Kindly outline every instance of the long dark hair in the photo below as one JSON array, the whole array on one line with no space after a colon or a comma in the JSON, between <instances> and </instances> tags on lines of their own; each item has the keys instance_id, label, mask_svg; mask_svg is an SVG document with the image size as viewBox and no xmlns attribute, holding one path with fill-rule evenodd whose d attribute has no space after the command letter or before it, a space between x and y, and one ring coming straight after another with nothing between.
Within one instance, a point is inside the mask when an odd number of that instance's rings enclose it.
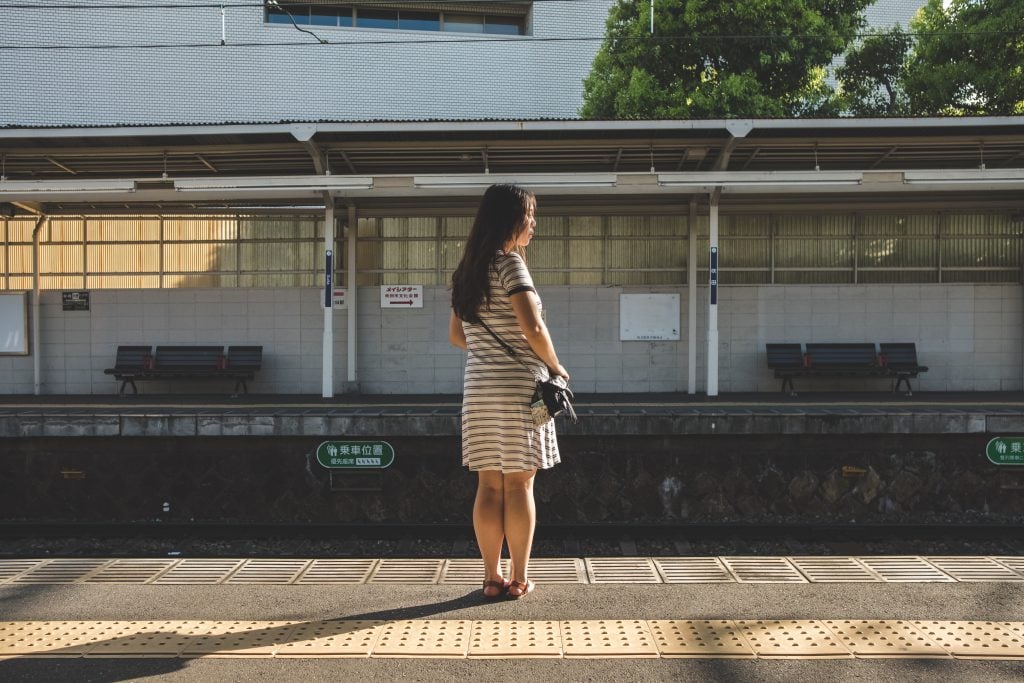
<instances>
[{"instance_id":1,"label":"long dark hair","mask_svg":"<svg viewBox=\"0 0 1024 683\"><path fill-rule=\"evenodd\" d=\"M466 243L462 258L452 277L452 307L456 315L463 321L474 323L480 322L479 313L482 307L490 307L490 282L489 269L497 253L525 227L525 217L535 198L533 193L519 186L508 184L491 185L485 192Z\"/></svg>"}]
</instances>

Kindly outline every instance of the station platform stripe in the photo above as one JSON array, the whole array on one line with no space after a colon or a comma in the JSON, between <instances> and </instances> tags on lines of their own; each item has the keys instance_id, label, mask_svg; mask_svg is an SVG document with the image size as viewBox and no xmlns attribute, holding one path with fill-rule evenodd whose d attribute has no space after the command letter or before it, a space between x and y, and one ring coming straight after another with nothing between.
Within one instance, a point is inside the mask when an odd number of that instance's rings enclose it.
<instances>
[{"instance_id":1,"label":"station platform stripe","mask_svg":"<svg viewBox=\"0 0 1024 683\"><path fill-rule=\"evenodd\" d=\"M616 658L777 659L871 659L876 658L1024 660L1024 622L986 621L838 620L767 620L715 619L515 621L425 619L388 621L22 621L0 622L0 658L379 658L466 659L524 658L603 659Z\"/></svg>"},{"instance_id":2,"label":"station platform stripe","mask_svg":"<svg viewBox=\"0 0 1024 683\"><path fill-rule=\"evenodd\" d=\"M721 557L648 557L532 558L529 577L539 583L608 584L747 583L1024 583L1024 556L789 556L725 556ZM67 584L227 585L240 584L269 585L364 584L397 583L423 585L446 584L477 585L481 580L481 561L477 558L329 558L116 558L53 558L49 559L0 559L0 585Z\"/></svg>"}]
</instances>

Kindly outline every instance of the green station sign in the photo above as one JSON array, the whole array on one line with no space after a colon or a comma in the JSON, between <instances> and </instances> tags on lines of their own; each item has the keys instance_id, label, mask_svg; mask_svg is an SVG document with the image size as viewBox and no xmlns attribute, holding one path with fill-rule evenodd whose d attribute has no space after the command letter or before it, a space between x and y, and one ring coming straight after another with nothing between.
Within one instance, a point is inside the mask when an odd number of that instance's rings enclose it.
<instances>
[{"instance_id":1,"label":"green station sign","mask_svg":"<svg viewBox=\"0 0 1024 683\"><path fill-rule=\"evenodd\" d=\"M986 447L986 455L989 461L997 465L1024 465L1024 436L1016 437L997 437L990 440Z\"/></svg>"},{"instance_id":2,"label":"green station sign","mask_svg":"<svg viewBox=\"0 0 1024 683\"><path fill-rule=\"evenodd\" d=\"M316 453L317 460L323 467L333 469L353 469L358 470L386 468L393 463L395 455L393 447L385 441L325 441L318 446Z\"/></svg>"}]
</instances>

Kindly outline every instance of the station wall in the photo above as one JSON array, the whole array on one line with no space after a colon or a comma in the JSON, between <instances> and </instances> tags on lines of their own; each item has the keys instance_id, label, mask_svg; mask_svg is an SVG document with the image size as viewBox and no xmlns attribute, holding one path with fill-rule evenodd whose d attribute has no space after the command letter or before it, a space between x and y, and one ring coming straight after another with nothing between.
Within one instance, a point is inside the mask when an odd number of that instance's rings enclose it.
<instances>
[{"instance_id":1,"label":"station wall","mask_svg":"<svg viewBox=\"0 0 1024 683\"><path fill-rule=\"evenodd\" d=\"M719 391L724 392L776 392L781 386L765 366L765 342L916 342L920 361L931 369L914 382L915 391L1019 391L1023 388L1024 293L1018 284L872 284L868 285L806 285L724 286L719 289ZM40 340L31 340L32 353L41 351L41 394L112 394L119 385L102 370L112 366L118 344L259 344L264 346L264 368L250 384L250 393L321 394L323 314L319 288L297 289L184 289L92 290L89 311L62 311L61 291L42 291ZM579 393L687 391L687 287L545 286L540 291L554 341ZM443 286L425 286L423 308L407 310L380 309L378 287L358 288L358 386L366 394L460 394L464 354L447 343L450 292ZM619 294L640 292L674 292L680 294L681 341L619 341ZM0 356L0 392L8 394L34 393L33 356ZM334 374L336 395L346 391L347 309L334 309ZM834 379L798 380L798 391L833 390L864 391L888 390L888 379ZM223 393L229 389L221 380L198 383L139 382L141 393ZM706 287L698 292L697 389L705 390Z\"/></svg>"}]
</instances>

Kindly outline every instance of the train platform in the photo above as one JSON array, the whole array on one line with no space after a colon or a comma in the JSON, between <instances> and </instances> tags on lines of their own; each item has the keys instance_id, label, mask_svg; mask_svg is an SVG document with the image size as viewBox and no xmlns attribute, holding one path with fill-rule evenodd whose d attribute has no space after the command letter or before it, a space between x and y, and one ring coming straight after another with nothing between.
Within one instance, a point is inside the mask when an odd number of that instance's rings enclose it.
<instances>
[{"instance_id":1,"label":"train platform","mask_svg":"<svg viewBox=\"0 0 1024 683\"><path fill-rule=\"evenodd\" d=\"M0 559L0 681L245 680L534 680L857 681L1020 681L1024 675L1024 556L682 556L678 557L541 557L530 564L536 591L519 600L484 600L478 587L479 560L467 558L46 558Z\"/></svg>"},{"instance_id":2,"label":"train platform","mask_svg":"<svg viewBox=\"0 0 1024 683\"><path fill-rule=\"evenodd\" d=\"M86 395L0 395L0 438L65 437L171 437L267 436L296 437L332 434L407 436L456 436L459 432L461 395L341 395L329 399L299 395L142 395ZM680 393L658 394L594 394L577 396L575 403L579 424L560 422L559 433L566 436L599 436L677 434L708 435L812 434L976 434L1024 431L1024 392L920 392L911 396L888 392L821 392L792 397L779 393L726 394L716 397Z\"/></svg>"}]
</instances>

